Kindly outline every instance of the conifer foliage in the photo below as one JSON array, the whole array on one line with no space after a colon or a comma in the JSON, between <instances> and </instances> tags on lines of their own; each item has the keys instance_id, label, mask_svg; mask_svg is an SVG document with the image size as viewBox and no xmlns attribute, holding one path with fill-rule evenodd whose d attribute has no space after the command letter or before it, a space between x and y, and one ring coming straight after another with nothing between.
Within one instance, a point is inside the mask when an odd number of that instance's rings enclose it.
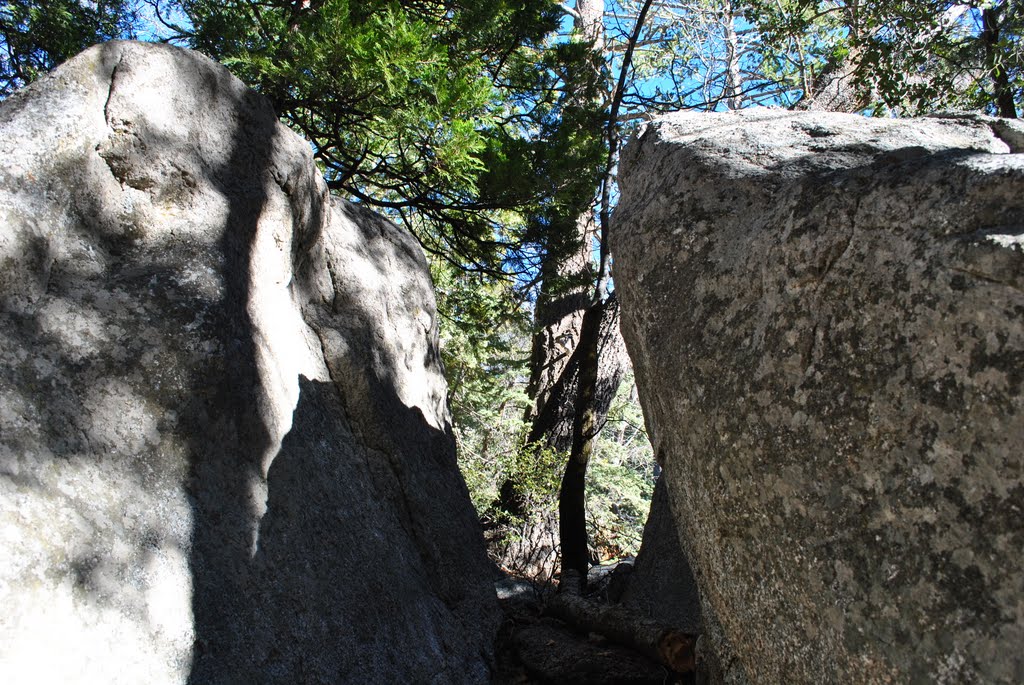
<instances>
[{"instance_id":1,"label":"conifer foliage","mask_svg":"<svg viewBox=\"0 0 1024 685\"><path fill-rule=\"evenodd\" d=\"M5 0L0 6L0 97L7 96L16 89L34 81L49 70L95 43L117 38L133 38L139 19L138 6L131 0L99 0L87 3L79 0Z\"/></svg>"},{"instance_id":2,"label":"conifer foliage","mask_svg":"<svg viewBox=\"0 0 1024 685\"><path fill-rule=\"evenodd\" d=\"M536 201L537 189L509 177L531 165L540 153L525 134L531 126L540 126L552 104L536 62L545 59L541 42L554 27L558 15L547 0L500 0L488 3L429 0L183 0L183 7L194 28L189 42L227 64L240 78L270 97L282 119L310 140L331 188L407 221L428 250L464 267L500 271L508 249L522 245L521 223L502 221L500 209L519 209Z\"/></svg>"}]
</instances>

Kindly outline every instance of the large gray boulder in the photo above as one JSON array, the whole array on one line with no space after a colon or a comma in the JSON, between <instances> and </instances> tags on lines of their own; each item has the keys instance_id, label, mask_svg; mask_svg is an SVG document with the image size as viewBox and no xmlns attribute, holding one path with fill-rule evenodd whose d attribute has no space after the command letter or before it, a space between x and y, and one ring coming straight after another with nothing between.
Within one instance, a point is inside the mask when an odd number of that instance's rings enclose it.
<instances>
[{"instance_id":1,"label":"large gray boulder","mask_svg":"<svg viewBox=\"0 0 1024 685\"><path fill-rule=\"evenodd\" d=\"M0 105L0 471L0 679L4 683L184 683L486 682L498 613L481 534L455 460L438 347L434 297L424 257L412 237L369 211L329 197L306 143L277 123L271 107L220 66L197 54L170 47L122 42L94 47Z\"/></svg>"},{"instance_id":2,"label":"large gray boulder","mask_svg":"<svg viewBox=\"0 0 1024 685\"><path fill-rule=\"evenodd\" d=\"M1022 129L983 117L885 120L835 114L756 110L738 114L677 114L655 121L623 151L621 200L611 238L625 334L655 448L663 458L681 543L697 577L704 617L721 625L722 664L738 664L725 678L763 683L884 682L1024 682L1024 397L1024 158Z\"/></svg>"}]
</instances>

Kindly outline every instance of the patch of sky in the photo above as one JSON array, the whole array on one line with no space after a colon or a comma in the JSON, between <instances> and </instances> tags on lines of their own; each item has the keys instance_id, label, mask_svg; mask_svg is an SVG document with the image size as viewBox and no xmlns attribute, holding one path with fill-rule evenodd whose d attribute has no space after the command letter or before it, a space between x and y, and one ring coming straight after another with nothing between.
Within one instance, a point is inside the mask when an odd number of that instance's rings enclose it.
<instances>
[{"instance_id":1,"label":"patch of sky","mask_svg":"<svg viewBox=\"0 0 1024 685\"><path fill-rule=\"evenodd\" d=\"M134 28L133 39L150 42L164 42L178 44L185 44L192 27L189 17L184 12L179 2L169 2L165 0L142 0L137 2L134 9L139 20Z\"/></svg>"}]
</instances>

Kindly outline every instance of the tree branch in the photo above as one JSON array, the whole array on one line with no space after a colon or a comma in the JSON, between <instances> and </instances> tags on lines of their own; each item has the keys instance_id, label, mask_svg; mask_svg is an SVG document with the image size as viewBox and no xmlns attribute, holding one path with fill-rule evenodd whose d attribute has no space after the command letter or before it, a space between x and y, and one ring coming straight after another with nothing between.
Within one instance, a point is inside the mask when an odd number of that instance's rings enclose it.
<instances>
[{"instance_id":1,"label":"tree branch","mask_svg":"<svg viewBox=\"0 0 1024 685\"><path fill-rule=\"evenodd\" d=\"M612 177L618 151L618 115L625 89L625 82L631 67L632 55L653 0L645 0L640 12L624 56L613 98L607 125L608 153L601 190L600 215L600 258L598 282L595 292L595 302L604 302L608 297L608 287L610 279L610 253L608 243L608 236L611 208L611 187L614 181Z\"/></svg>"}]
</instances>

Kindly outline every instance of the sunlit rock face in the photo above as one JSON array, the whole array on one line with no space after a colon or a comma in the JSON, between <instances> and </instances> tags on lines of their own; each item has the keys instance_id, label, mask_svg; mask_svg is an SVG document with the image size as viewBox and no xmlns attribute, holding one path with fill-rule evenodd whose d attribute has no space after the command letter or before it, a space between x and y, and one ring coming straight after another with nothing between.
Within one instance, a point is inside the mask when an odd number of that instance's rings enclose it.
<instances>
[{"instance_id":1,"label":"sunlit rock face","mask_svg":"<svg viewBox=\"0 0 1024 685\"><path fill-rule=\"evenodd\" d=\"M680 540L698 580L708 642L730 682L1024 682L1024 486L1024 251L1024 135L1009 123L976 117L897 121L834 114L755 110L740 114L677 114L655 121L624 149L621 195L612 240L623 325L654 446L663 459Z\"/></svg>"},{"instance_id":2,"label":"sunlit rock face","mask_svg":"<svg viewBox=\"0 0 1024 685\"><path fill-rule=\"evenodd\" d=\"M369 211L330 198L305 142L277 123L269 105L211 60L181 49L135 43L111 43L91 49L0 106L0 477L0 682L15 683L185 683L486 682L497 612L479 528L456 466L438 350L434 298L425 261L413 238Z\"/></svg>"}]
</instances>

